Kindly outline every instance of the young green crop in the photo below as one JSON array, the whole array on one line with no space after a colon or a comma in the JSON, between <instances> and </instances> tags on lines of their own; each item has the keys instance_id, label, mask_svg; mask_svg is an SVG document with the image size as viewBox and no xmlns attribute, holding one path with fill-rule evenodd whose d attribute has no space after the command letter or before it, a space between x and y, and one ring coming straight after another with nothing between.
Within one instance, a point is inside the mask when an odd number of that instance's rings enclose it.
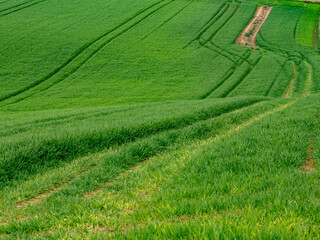
<instances>
[{"instance_id":1,"label":"young green crop","mask_svg":"<svg viewBox=\"0 0 320 240\"><path fill-rule=\"evenodd\" d=\"M319 4L295 1L253 0L246 2L215 0L116 0L0 0L0 234L0 239L240 239L319 239L319 124L320 56L316 46L319 20ZM255 14L258 5L273 5L272 10L257 35L255 49L235 44L236 40ZM247 28L250 35L255 32Z\"/></svg>"}]
</instances>

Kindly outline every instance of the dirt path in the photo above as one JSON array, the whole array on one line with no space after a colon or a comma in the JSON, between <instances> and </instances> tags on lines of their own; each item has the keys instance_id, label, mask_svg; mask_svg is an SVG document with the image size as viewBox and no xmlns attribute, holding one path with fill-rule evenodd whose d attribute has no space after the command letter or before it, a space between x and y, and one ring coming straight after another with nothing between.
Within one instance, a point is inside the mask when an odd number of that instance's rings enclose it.
<instances>
[{"instance_id":1,"label":"dirt path","mask_svg":"<svg viewBox=\"0 0 320 240\"><path fill-rule=\"evenodd\" d=\"M266 6L259 6L256 11L254 16L249 23L244 29L237 39L235 44L239 44L245 46L251 47L256 50L256 37L260 29L272 10L272 6L268 6L264 5Z\"/></svg>"}]
</instances>

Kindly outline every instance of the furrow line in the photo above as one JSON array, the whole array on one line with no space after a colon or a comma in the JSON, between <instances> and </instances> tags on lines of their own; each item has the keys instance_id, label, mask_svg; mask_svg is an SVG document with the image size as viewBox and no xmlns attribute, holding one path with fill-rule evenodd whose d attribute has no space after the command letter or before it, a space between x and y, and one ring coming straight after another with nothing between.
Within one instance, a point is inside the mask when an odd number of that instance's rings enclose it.
<instances>
[{"instance_id":1,"label":"furrow line","mask_svg":"<svg viewBox=\"0 0 320 240\"><path fill-rule=\"evenodd\" d=\"M248 62L248 58L249 58L251 54L250 51L247 57L246 55L246 59L242 61L243 62L239 65L236 65L235 67L231 69L231 72L226 74L225 76L226 76L223 81L222 81L216 86L207 93L205 98L209 97L209 96L214 93L213 92L223 85L225 82L229 80L238 68L239 67L245 62ZM225 97L228 93L227 93L220 97ZM249 73L246 73L244 77L245 78Z\"/></svg>"},{"instance_id":2,"label":"furrow line","mask_svg":"<svg viewBox=\"0 0 320 240\"><path fill-rule=\"evenodd\" d=\"M3 9L0 10L0 13L4 12L8 10L10 10L14 8L16 8L23 5L27 4L31 2L34 2L36 0L31 0L24 2L10 7Z\"/></svg>"},{"instance_id":3,"label":"furrow line","mask_svg":"<svg viewBox=\"0 0 320 240\"><path fill-rule=\"evenodd\" d=\"M92 168L98 166L98 163L108 155L113 156L118 153L120 158L122 153L131 152L135 155L135 151L129 151L136 148L140 145L139 150L141 147L141 142L145 139L159 138L159 139L163 138L162 133L161 132L156 134L148 136L135 142L130 143L129 145L125 146L119 148L111 149L104 153L97 153L90 157L95 160L89 162L90 168L87 167L74 170L74 175L63 181L59 186L46 190L42 193L17 203L17 207L20 208L24 207L28 205L34 205L38 203L45 198L54 193L60 190L71 182L91 172ZM116 176L111 178L111 182L129 172L136 168L140 164L148 159L157 155L169 149L171 144L167 145L165 141L157 141L160 145L154 150L150 150L148 146L147 149L151 151L151 154L142 155L142 159L132 164L128 170L127 163L125 165L127 169ZM207 118L193 122L180 129L183 131L191 132L187 129L191 126L197 124L200 122L204 123L204 122L212 120L220 116L231 114L235 114L239 112L245 111L249 107L256 106L261 104L265 101L262 100L257 102L252 102L241 105L236 108L228 110L222 113L215 116L210 116ZM176 138L172 144L182 143L182 139ZM79 162L83 161L88 162L87 158L85 157L78 160ZM196 139L202 136L195 136L191 133L191 136ZM206 131L210 131L210 128L206 128ZM92 193L88 193L84 195L92 195ZM176 131L175 137L179 136ZM171 131L171 133L175 133Z\"/></svg>"},{"instance_id":4,"label":"furrow line","mask_svg":"<svg viewBox=\"0 0 320 240\"><path fill-rule=\"evenodd\" d=\"M173 2L171 1L165 3L167 1L159 1L134 15L116 27L87 44L82 47L70 58L63 64L45 77L22 89L0 99L0 102L17 96L28 91L39 87L38 92L50 88L50 84L42 89L41 88L40 84L45 83L53 77L57 77L58 79L52 81L51 85L55 85L71 75L76 71L83 65L93 57L104 47L115 39L134 27L153 14L158 11L165 6ZM16 103L21 101L37 93L37 91L34 93L32 93L27 96L18 99L8 104ZM109 35L114 34L113 37ZM134 22L131 25L130 22ZM62 76L58 76L59 73ZM160 5L163 2L164 4ZM141 15L145 14L145 16ZM156 6L161 5L158 7ZM120 31L117 33L115 32Z\"/></svg>"},{"instance_id":5,"label":"furrow line","mask_svg":"<svg viewBox=\"0 0 320 240\"><path fill-rule=\"evenodd\" d=\"M238 3L237 7L233 14L227 19L226 20L223 24L218 30L218 31L215 32L211 37L209 41L212 42L212 41L217 34L221 31L228 22L232 19L239 9L240 5L240 3Z\"/></svg>"},{"instance_id":6,"label":"furrow line","mask_svg":"<svg viewBox=\"0 0 320 240\"><path fill-rule=\"evenodd\" d=\"M200 140L193 145L195 145L192 151L188 151L188 154L183 154L184 157L188 157L194 154L198 149L199 148L209 144L215 141L218 141L223 138L238 132L246 128L256 122L268 116L283 110L292 105L295 101L291 101L293 102L286 103L274 108L274 109L264 112L256 116L254 116L247 120L243 123L236 126L228 130L224 133L219 134L212 137L204 140ZM128 173L133 171L141 166L142 162L139 162L139 163L119 175L108 182L102 187L93 191L90 192L83 195L82 198L86 199L91 198L96 196L100 193L107 187L112 185L118 179L122 178L122 177L127 175Z\"/></svg>"},{"instance_id":7,"label":"furrow line","mask_svg":"<svg viewBox=\"0 0 320 240\"><path fill-rule=\"evenodd\" d=\"M11 11L3 13L0 13L0 17L6 16L10 14L14 13L27 8L37 5L46 1L49 1L47 0L43 0L33 3L30 4L26 6L23 6L19 8L19 6L14 7L17 9L14 9ZM7 9L8 10L3 10L2 12L9 10ZM34 1L29 1L32 2ZM20 5L22 5L21 3ZM12 8L14 8L13 6Z\"/></svg>"},{"instance_id":8,"label":"furrow line","mask_svg":"<svg viewBox=\"0 0 320 240\"><path fill-rule=\"evenodd\" d=\"M214 14L212 18L204 25L200 31L196 36L196 37L186 44L183 48L184 49L188 47L193 42L197 40L199 41L200 40L202 35L219 19L225 14L230 7L230 3L228 2L227 2L220 8L218 12Z\"/></svg>"},{"instance_id":9,"label":"furrow line","mask_svg":"<svg viewBox=\"0 0 320 240\"><path fill-rule=\"evenodd\" d=\"M217 84L217 85L213 87L215 88L210 89L207 93L200 97L202 98L199 99L205 99L209 96L218 88L231 77L234 73L236 69L236 67L234 66L228 70L224 76L222 81Z\"/></svg>"},{"instance_id":10,"label":"furrow line","mask_svg":"<svg viewBox=\"0 0 320 240\"><path fill-rule=\"evenodd\" d=\"M251 72L254 68L255 67L251 68L250 69L250 70L246 72L246 73L242 78L241 77L237 83L236 81L236 84L232 86L231 91L230 89L229 93L226 94L226 97L230 95L244 80ZM262 58L261 56L257 62L256 62L255 66L259 63Z\"/></svg>"},{"instance_id":11,"label":"furrow line","mask_svg":"<svg viewBox=\"0 0 320 240\"><path fill-rule=\"evenodd\" d=\"M155 32L166 24L174 18L184 10L195 1L193 0L183 6L182 8L175 13L161 24L158 27L151 31L152 32L144 36L141 40L144 40L150 36Z\"/></svg>"},{"instance_id":12,"label":"furrow line","mask_svg":"<svg viewBox=\"0 0 320 240\"><path fill-rule=\"evenodd\" d=\"M266 95L267 97L270 93L270 92L277 80L277 79L280 75L284 69L286 65L289 60L287 59L281 68L281 69L274 79L270 87L266 93L265 97Z\"/></svg>"},{"instance_id":13,"label":"furrow line","mask_svg":"<svg viewBox=\"0 0 320 240\"><path fill-rule=\"evenodd\" d=\"M308 74L306 80L304 91L304 92L303 96L306 97L310 95L311 91L313 76L313 69L311 64L307 61L306 60L306 64L308 69Z\"/></svg>"},{"instance_id":14,"label":"furrow line","mask_svg":"<svg viewBox=\"0 0 320 240\"><path fill-rule=\"evenodd\" d=\"M235 65L237 65L237 61L236 61L229 56L225 54L224 50L222 50L218 48L214 49L206 45L200 45L214 52L219 54L220 55L224 57L230 61ZM211 45L213 46L212 43Z\"/></svg>"},{"instance_id":15,"label":"furrow line","mask_svg":"<svg viewBox=\"0 0 320 240\"><path fill-rule=\"evenodd\" d=\"M284 98L288 98L290 93L291 93L292 87L298 71L298 68L300 67L296 66L296 68L295 68L293 76L290 82L286 92L284 95Z\"/></svg>"},{"instance_id":16,"label":"furrow line","mask_svg":"<svg viewBox=\"0 0 320 240\"><path fill-rule=\"evenodd\" d=\"M316 167L316 163L313 156L314 151L315 133L318 126L319 116L315 119L313 125L310 136L307 149L306 152L306 156L305 161L301 170L299 171L302 173L306 173L308 174L313 173Z\"/></svg>"}]
</instances>

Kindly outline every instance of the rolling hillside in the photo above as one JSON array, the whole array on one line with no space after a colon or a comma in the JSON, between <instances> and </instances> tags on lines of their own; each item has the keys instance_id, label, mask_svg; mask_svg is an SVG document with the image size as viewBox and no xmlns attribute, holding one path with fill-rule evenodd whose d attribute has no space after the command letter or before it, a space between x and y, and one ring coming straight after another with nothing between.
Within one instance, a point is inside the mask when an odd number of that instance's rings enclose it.
<instances>
[{"instance_id":1,"label":"rolling hillside","mask_svg":"<svg viewBox=\"0 0 320 240\"><path fill-rule=\"evenodd\" d=\"M130 2L119 0L0 0L0 239L320 239L320 189L319 185L320 143L320 73L319 28L320 3L283 0L253 0L241 1L207 0L138 0Z\"/></svg>"}]
</instances>

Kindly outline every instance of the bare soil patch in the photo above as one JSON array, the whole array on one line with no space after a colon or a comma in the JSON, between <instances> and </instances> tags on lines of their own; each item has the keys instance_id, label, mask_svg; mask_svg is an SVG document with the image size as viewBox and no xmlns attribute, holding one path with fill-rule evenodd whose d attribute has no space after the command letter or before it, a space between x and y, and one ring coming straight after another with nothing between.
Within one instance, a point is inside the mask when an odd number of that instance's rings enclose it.
<instances>
[{"instance_id":1,"label":"bare soil patch","mask_svg":"<svg viewBox=\"0 0 320 240\"><path fill-rule=\"evenodd\" d=\"M249 23L244 29L237 39L235 44L239 44L245 46L251 47L256 50L256 37L260 29L272 10L272 6L268 6L264 5L265 6L259 6L256 11L254 16Z\"/></svg>"}]
</instances>

